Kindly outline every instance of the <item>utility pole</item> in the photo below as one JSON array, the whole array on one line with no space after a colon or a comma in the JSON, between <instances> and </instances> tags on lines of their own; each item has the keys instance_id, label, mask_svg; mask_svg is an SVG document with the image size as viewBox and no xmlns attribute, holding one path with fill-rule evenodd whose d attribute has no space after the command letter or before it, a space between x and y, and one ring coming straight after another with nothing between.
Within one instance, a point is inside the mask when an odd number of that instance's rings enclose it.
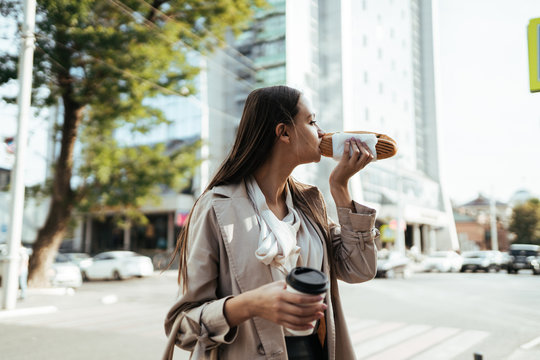
<instances>
[{"instance_id":1,"label":"utility pole","mask_svg":"<svg viewBox=\"0 0 540 360\"><path fill-rule=\"evenodd\" d=\"M496 201L493 194L493 190L492 193L490 201L490 223L491 245L491 250L497 251L499 250L498 245L497 221L496 218Z\"/></svg>"},{"instance_id":2,"label":"utility pole","mask_svg":"<svg viewBox=\"0 0 540 360\"><path fill-rule=\"evenodd\" d=\"M27 143L28 121L31 103L32 74L34 47L34 39L36 0L24 0L24 20L22 28L21 47L19 62L18 127L15 143L16 148L15 155L15 161L12 171L10 218L8 231L7 254L4 265L2 295L2 308L8 310L15 308L18 283L19 250L21 245L22 226L24 203L24 168Z\"/></svg>"}]
</instances>

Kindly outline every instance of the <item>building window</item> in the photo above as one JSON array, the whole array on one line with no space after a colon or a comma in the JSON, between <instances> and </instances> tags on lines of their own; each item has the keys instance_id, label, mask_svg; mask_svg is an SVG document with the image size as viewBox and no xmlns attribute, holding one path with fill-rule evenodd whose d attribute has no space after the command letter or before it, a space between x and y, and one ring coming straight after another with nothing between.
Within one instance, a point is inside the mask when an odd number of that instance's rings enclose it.
<instances>
[{"instance_id":1,"label":"building window","mask_svg":"<svg viewBox=\"0 0 540 360\"><path fill-rule=\"evenodd\" d=\"M367 36L365 35L363 35L363 46L366 47L367 47Z\"/></svg>"},{"instance_id":2,"label":"building window","mask_svg":"<svg viewBox=\"0 0 540 360\"><path fill-rule=\"evenodd\" d=\"M383 55L382 49L380 48L379 47L377 52L378 54L378 59L382 59Z\"/></svg>"},{"instance_id":3,"label":"building window","mask_svg":"<svg viewBox=\"0 0 540 360\"><path fill-rule=\"evenodd\" d=\"M368 122L369 120L369 109L367 108L365 108L365 121Z\"/></svg>"},{"instance_id":4,"label":"building window","mask_svg":"<svg viewBox=\"0 0 540 360\"><path fill-rule=\"evenodd\" d=\"M367 9L367 0L363 0L362 3L362 10L366 11Z\"/></svg>"},{"instance_id":5,"label":"building window","mask_svg":"<svg viewBox=\"0 0 540 360\"><path fill-rule=\"evenodd\" d=\"M364 71L364 83L367 84L368 82L368 72L366 71Z\"/></svg>"},{"instance_id":6,"label":"building window","mask_svg":"<svg viewBox=\"0 0 540 360\"><path fill-rule=\"evenodd\" d=\"M384 88L383 83L381 82L379 82L379 93L382 94L383 94Z\"/></svg>"},{"instance_id":7,"label":"building window","mask_svg":"<svg viewBox=\"0 0 540 360\"><path fill-rule=\"evenodd\" d=\"M281 84L285 82L286 74L284 65L279 67L262 70L257 73L257 81L263 86L267 86Z\"/></svg>"},{"instance_id":8,"label":"building window","mask_svg":"<svg viewBox=\"0 0 540 360\"><path fill-rule=\"evenodd\" d=\"M0 189L8 188L7 187L10 182L10 171L8 170L0 169Z\"/></svg>"}]
</instances>

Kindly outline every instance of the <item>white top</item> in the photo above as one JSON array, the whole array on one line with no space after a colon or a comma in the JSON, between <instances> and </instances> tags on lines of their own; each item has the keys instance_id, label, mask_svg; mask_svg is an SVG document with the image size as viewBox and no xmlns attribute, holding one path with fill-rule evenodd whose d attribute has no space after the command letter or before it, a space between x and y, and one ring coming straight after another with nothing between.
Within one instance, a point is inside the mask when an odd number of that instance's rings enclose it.
<instances>
[{"instance_id":1,"label":"white top","mask_svg":"<svg viewBox=\"0 0 540 360\"><path fill-rule=\"evenodd\" d=\"M255 179L252 177L246 180L247 191L255 209L260 228L259 245L255 253L258 260L270 266L273 280L285 279L286 275L296 266L305 266L321 270L323 258L323 241L313 226L303 213L295 209L288 185L286 189L286 203L289 212L282 220L278 219L268 206L266 200Z\"/></svg>"}]
</instances>

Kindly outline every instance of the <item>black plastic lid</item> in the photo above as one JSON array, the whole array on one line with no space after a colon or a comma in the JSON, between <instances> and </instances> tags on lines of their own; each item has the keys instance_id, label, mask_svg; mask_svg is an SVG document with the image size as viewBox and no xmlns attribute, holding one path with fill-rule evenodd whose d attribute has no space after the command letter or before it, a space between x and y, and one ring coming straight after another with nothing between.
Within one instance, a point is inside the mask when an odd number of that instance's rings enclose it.
<instances>
[{"instance_id":1,"label":"black plastic lid","mask_svg":"<svg viewBox=\"0 0 540 360\"><path fill-rule=\"evenodd\" d=\"M329 285L327 276L322 272L318 270L312 268L304 267L296 267L287 275L286 280L287 284L296 290L303 293L312 294L319 294L323 293L327 290Z\"/></svg>"}]
</instances>

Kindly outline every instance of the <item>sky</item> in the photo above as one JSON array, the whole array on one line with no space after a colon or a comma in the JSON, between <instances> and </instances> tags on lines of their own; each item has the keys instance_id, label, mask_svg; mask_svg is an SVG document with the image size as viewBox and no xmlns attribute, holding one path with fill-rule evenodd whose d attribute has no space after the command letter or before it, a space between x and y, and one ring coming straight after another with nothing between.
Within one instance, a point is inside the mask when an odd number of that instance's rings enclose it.
<instances>
[{"instance_id":1,"label":"sky","mask_svg":"<svg viewBox=\"0 0 540 360\"><path fill-rule=\"evenodd\" d=\"M494 194L497 200L507 202L515 191L525 189L540 197L540 93L529 93L528 58L526 27L530 19L540 17L540 0L433 0L438 11L434 24L436 30L434 36L437 66L437 100L439 132L441 174L446 192L455 203L460 204L472 200L480 193L487 195ZM43 156L46 152L46 122L38 118L32 118L30 124L30 144L25 179L27 185L41 181L45 172ZM14 135L16 110L0 105L0 136ZM10 46L4 41L0 38L0 46ZM0 29L4 37L6 29L4 24Z\"/></svg>"},{"instance_id":2,"label":"sky","mask_svg":"<svg viewBox=\"0 0 540 360\"><path fill-rule=\"evenodd\" d=\"M525 189L540 197L540 93L531 93L529 89L529 78L527 36L526 28L531 18L540 18L540 0L438 0L437 30L435 36L437 63L437 97L441 170L446 191L452 200L458 204L474 199L480 192L488 196L493 194L497 200L507 202L516 190Z\"/></svg>"}]
</instances>

